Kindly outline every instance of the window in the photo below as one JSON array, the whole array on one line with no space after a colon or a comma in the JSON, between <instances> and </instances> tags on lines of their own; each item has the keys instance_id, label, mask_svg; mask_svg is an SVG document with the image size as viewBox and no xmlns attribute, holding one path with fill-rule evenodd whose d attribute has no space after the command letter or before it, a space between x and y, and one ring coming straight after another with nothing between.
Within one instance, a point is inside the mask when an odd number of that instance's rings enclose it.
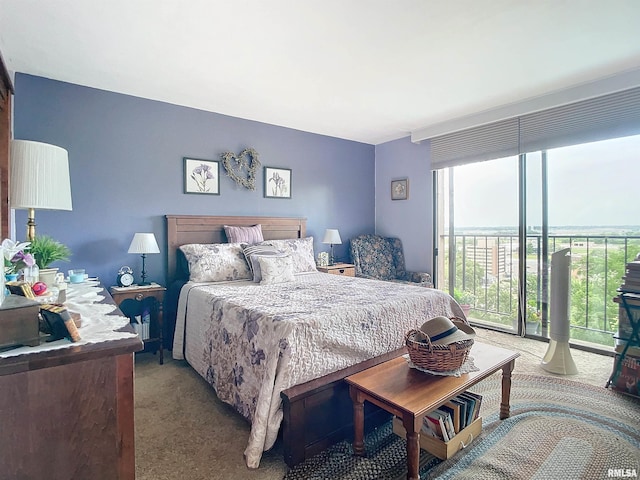
<instances>
[{"instance_id":1,"label":"window","mask_svg":"<svg viewBox=\"0 0 640 480\"><path fill-rule=\"evenodd\" d=\"M466 292L472 300L470 316L473 321L512 331L526 331L529 335L548 336L550 321L550 262L552 253L564 248L571 248L570 332L573 340L610 347L617 329L618 307L612 300L622 280L625 263L640 253L640 219L635 210L640 201L640 190L634 181L640 178L640 166L636 152L640 151L640 135L553 149L443 169L438 172L438 264L437 286L453 293ZM519 296L519 284L526 286Z\"/></svg>"}]
</instances>

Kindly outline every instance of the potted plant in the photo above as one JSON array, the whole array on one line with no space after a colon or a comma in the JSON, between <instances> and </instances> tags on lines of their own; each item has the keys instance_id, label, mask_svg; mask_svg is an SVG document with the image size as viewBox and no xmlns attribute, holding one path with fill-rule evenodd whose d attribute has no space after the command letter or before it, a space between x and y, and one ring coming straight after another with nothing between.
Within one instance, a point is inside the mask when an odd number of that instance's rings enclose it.
<instances>
[{"instance_id":1,"label":"potted plant","mask_svg":"<svg viewBox=\"0 0 640 480\"><path fill-rule=\"evenodd\" d=\"M65 245L55 240L51 237L46 235L38 235L31 243L29 247L29 252L33 257L39 269L39 273L42 281L48 285L53 283L58 268L48 268L52 263L58 261L68 261L71 254L70 249Z\"/></svg>"},{"instance_id":2,"label":"potted plant","mask_svg":"<svg viewBox=\"0 0 640 480\"><path fill-rule=\"evenodd\" d=\"M527 334L539 334L539 331L541 319L541 313L536 306L531 304L532 303L527 303L526 310L525 326L525 330Z\"/></svg>"},{"instance_id":3,"label":"potted plant","mask_svg":"<svg viewBox=\"0 0 640 480\"><path fill-rule=\"evenodd\" d=\"M466 318L468 315L472 305L475 301L475 296L470 292L462 290L456 288L454 291L453 297L460 305Z\"/></svg>"},{"instance_id":4,"label":"potted plant","mask_svg":"<svg viewBox=\"0 0 640 480\"><path fill-rule=\"evenodd\" d=\"M4 273L7 281L17 280L21 270L27 267L31 267L35 262L32 255L26 251L29 249L30 242L19 242L8 239L4 239L1 245L4 258Z\"/></svg>"}]
</instances>

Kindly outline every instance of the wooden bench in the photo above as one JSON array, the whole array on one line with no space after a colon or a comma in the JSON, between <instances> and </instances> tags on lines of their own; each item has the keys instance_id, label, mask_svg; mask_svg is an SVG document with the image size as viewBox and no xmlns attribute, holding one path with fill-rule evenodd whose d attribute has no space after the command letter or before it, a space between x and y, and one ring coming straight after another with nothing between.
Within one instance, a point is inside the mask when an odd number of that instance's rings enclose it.
<instances>
[{"instance_id":1,"label":"wooden bench","mask_svg":"<svg viewBox=\"0 0 640 480\"><path fill-rule=\"evenodd\" d=\"M425 415L502 368L502 397L500 407L500 419L509 418L510 407L511 374L515 365L515 359L521 354L508 350L475 342L469 355L480 370L464 374L459 377L431 375L409 367L404 357L395 358L345 378L348 384L354 411L354 451L356 455L364 455L364 400L374 404L401 419L406 432L407 444L407 478L411 480L419 480L419 449L420 431Z\"/></svg>"}]
</instances>

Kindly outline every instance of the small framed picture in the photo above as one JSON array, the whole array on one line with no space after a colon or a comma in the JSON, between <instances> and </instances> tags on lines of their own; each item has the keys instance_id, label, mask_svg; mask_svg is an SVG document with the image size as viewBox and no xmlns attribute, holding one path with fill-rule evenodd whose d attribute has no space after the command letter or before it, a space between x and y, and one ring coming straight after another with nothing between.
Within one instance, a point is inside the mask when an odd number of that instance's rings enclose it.
<instances>
[{"instance_id":1,"label":"small framed picture","mask_svg":"<svg viewBox=\"0 0 640 480\"><path fill-rule=\"evenodd\" d=\"M264 198L291 198L291 191L292 173L291 169L271 167L264 167Z\"/></svg>"},{"instance_id":2,"label":"small framed picture","mask_svg":"<svg viewBox=\"0 0 640 480\"><path fill-rule=\"evenodd\" d=\"M220 195L220 162L213 160L207 160L184 157L184 193Z\"/></svg>"},{"instance_id":3,"label":"small framed picture","mask_svg":"<svg viewBox=\"0 0 640 480\"><path fill-rule=\"evenodd\" d=\"M408 179L402 179L398 180L391 180L391 200L404 200L408 199L408 190L409 186L408 183Z\"/></svg>"}]
</instances>

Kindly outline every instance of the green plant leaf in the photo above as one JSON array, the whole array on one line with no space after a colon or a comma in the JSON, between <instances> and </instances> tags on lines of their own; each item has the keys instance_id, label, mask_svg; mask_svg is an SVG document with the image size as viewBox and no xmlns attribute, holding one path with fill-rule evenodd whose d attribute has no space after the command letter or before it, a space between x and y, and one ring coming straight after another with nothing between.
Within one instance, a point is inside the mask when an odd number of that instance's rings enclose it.
<instances>
[{"instance_id":1,"label":"green plant leaf","mask_svg":"<svg viewBox=\"0 0 640 480\"><path fill-rule=\"evenodd\" d=\"M29 251L35 259L36 263L40 269L47 268L55 261L68 261L71 254L70 249L65 245L55 240L51 237L46 235L39 235L30 244Z\"/></svg>"}]
</instances>

